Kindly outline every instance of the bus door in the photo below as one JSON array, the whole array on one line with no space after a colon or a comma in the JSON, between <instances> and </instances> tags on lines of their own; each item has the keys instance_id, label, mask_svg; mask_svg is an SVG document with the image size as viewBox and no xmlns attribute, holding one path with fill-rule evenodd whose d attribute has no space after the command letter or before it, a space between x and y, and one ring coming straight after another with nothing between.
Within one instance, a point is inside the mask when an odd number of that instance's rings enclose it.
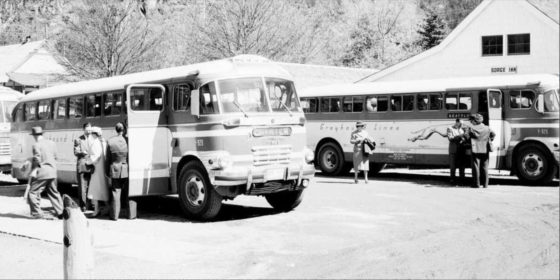
<instances>
[{"instance_id":1,"label":"bus door","mask_svg":"<svg viewBox=\"0 0 560 280\"><path fill-rule=\"evenodd\" d=\"M490 153L489 158L489 168L498 169L502 167L502 163L499 159L501 155L505 155L505 147L503 135L503 125L502 94L501 90L497 89L488 89L487 91L488 123L489 127L493 130L496 135L493 142L494 151Z\"/></svg>"},{"instance_id":2,"label":"bus door","mask_svg":"<svg viewBox=\"0 0 560 280\"><path fill-rule=\"evenodd\" d=\"M168 129L164 103L165 97L165 88L160 85L134 84L128 86L126 90L127 106L127 118L128 130L127 130L129 150L129 196L135 196L153 194L162 194L169 193L169 180L171 163L170 148L172 138Z\"/></svg>"}]
</instances>

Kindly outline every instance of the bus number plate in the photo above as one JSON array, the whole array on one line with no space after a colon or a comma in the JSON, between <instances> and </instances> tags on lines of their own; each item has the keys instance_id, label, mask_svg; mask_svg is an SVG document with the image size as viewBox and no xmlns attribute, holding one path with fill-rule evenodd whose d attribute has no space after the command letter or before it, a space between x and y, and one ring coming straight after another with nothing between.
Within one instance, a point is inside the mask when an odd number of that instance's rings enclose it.
<instances>
[{"instance_id":1,"label":"bus number plate","mask_svg":"<svg viewBox=\"0 0 560 280\"><path fill-rule=\"evenodd\" d=\"M266 170L264 175L265 181L276 180L283 180L284 178L285 173L285 169L283 168L279 169L272 169Z\"/></svg>"}]
</instances>

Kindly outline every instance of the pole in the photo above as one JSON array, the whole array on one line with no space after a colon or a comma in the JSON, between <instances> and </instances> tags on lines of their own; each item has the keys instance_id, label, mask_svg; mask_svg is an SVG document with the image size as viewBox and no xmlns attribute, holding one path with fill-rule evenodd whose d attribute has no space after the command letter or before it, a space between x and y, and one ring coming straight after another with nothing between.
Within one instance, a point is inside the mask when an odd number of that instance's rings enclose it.
<instances>
[{"instance_id":1,"label":"pole","mask_svg":"<svg viewBox=\"0 0 560 280\"><path fill-rule=\"evenodd\" d=\"M63 196L64 209L63 213L64 223L63 227L64 231L64 236L63 240L64 246L64 279L89 279L93 278L94 259L93 256L93 241L88 221L78 206L67 194Z\"/></svg>"}]
</instances>

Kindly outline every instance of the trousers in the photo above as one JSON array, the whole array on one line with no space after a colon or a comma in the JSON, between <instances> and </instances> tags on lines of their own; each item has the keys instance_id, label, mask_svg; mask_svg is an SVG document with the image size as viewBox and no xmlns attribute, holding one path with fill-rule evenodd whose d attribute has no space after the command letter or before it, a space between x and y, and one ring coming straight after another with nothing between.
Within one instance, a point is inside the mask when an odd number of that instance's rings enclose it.
<instances>
[{"instance_id":1,"label":"trousers","mask_svg":"<svg viewBox=\"0 0 560 280\"><path fill-rule=\"evenodd\" d=\"M459 175L461 179L464 178L465 174L464 154L460 153L451 153L449 154L450 168L450 173L451 179L455 179L456 177L456 169L459 169Z\"/></svg>"},{"instance_id":2,"label":"trousers","mask_svg":"<svg viewBox=\"0 0 560 280\"><path fill-rule=\"evenodd\" d=\"M56 215L61 215L63 211L63 207L62 200L60 194L57 189L56 183L56 179L34 179L31 184L28 196L28 200L30 208L31 215L35 216L42 215L42 211L40 207L41 194L46 188L48 198L50 201L55 211Z\"/></svg>"},{"instance_id":3,"label":"trousers","mask_svg":"<svg viewBox=\"0 0 560 280\"><path fill-rule=\"evenodd\" d=\"M481 183L484 187L488 187L489 181L488 173L489 159L489 153L472 153L471 158L472 167L473 187L480 187Z\"/></svg>"},{"instance_id":4,"label":"trousers","mask_svg":"<svg viewBox=\"0 0 560 280\"><path fill-rule=\"evenodd\" d=\"M111 179L111 210L110 215L112 220L118 220L121 208L121 205L125 205L126 208L130 210L129 206L128 193L128 178L122 179ZM129 216L130 219L130 213Z\"/></svg>"},{"instance_id":5,"label":"trousers","mask_svg":"<svg viewBox=\"0 0 560 280\"><path fill-rule=\"evenodd\" d=\"M87 205L87 193L89 185L91 178L91 173L85 173L77 172L78 193L78 197L79 203L80 208L85 209Z\"/></svg>"}]
</instances>

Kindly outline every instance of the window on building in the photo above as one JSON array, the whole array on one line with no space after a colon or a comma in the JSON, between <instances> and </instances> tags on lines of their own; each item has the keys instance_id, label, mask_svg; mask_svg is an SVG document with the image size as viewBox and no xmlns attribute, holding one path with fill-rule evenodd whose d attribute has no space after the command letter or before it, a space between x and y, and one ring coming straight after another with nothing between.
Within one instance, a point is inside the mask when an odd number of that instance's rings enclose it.
<instances>
[{"instance_id":1,"label":"window on building","mask_svg":"<svg viewBox=\"0 0 560 280\"><path fill-rule=\"evenodd\" d=\"M482 55L485 56L502 55L503 53L503 36L501 35L498 35L494 36L482 36Z\"/></svg>"},{"instance_id":2,"label":"window on building","mask_svg":"<svg viewBox=\"0 0 560 280\"><path fill-rule=\"evenodd\" d=\"M79 97L71 97L69 100L69 118L81 118L83 113L83 99L80 95Z\"/></svg>"},{"instance_id":3,"label":"window on building","mask_svg":"<svg viewBox=\"0 0 560 280\"><path fill-rule=\"evenodd\" d=\"M530 54L530 34L511 34L513 35L508 35L508 53L509 55L516 54Z\"/></svg>"},{"instance_id":4,"label":"window on building","mask_svg":"<svg viewBox=\"0 0 560 280\"><path fill-rule=\"evenodd\" d=\"M532 107L535 99L535 95L533 91L529 90L514 90L510 91L510 108L515 109L528 109Z\"/></svg>"},{"instance_id":5,"label":"window on building","mask_svg":"<svg viewBox=\"0 0 560 280\"><path fill-rule=\"evenodd\" d=\"M304 98L306 99L302 99L302 104L304 113L314 113L318 112L319 107L318 104L318 99L316 98Z\"/></svg>"},{"instance_id":6,"label":"window on building","mask_svg":"<svg viewBox=\"0 0 560 280\"><path fill-rule=\"evenodd\" d=\"M67 103L65 98L61 98L63 99L58 99L54 101L54 113L53 115L55 119L62 119L66 118L66 113Z\"/></svg>"},{"instance_id":7,"label":"window on building","mask_svg":"<svg viewBox=\"0 0 560 280\"><path fill-rule=\"evenodd\" d=\"M25 104L25 120L28 121L33 121L37 119L36 115L37 103L35 102L30 102Z\"/></svg>"},{"instance_id":8,"label":"window on building","mask_svg":"<svg viewBox=\"0 0 560 280\"><path fill-rule=\"evenodd\" d=\"M182 84L174 87L173 92L173 101L174 99L173 109L176 111L190 111L190 93L191 89L189 85Z\"/></svg>"}]
</instances>

